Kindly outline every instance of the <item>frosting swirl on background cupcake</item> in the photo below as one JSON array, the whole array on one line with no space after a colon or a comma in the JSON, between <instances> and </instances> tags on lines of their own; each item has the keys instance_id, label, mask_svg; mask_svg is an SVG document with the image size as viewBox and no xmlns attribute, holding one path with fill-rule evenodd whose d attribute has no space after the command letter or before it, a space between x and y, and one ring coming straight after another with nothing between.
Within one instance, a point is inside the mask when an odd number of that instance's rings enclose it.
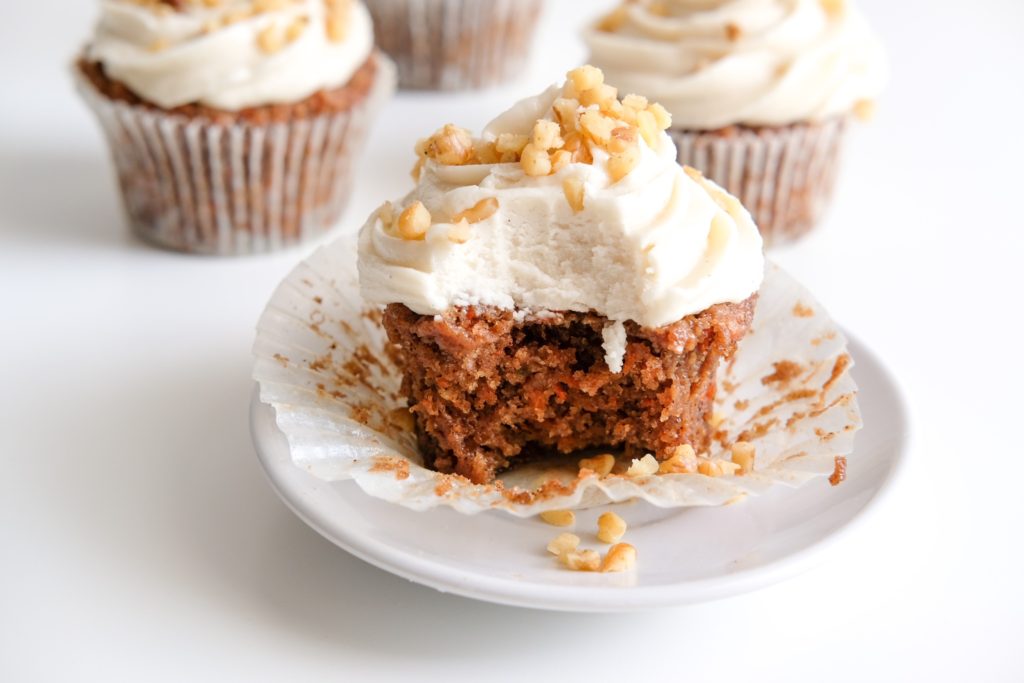
<instances>
[{"instance_id":1,"label":"frosting swirl on background cupcake","mask_svg":"<svg viewBox=\"0 0 1024 683\"><path fill-rule=\"evenodd\" d=\"M104 0L94 37L86 52L87 59L103 64L106 75L127 85L138 96L165 109L193 103L230 111L256 106L297 102L321 90L343 86L370 55L373 45L372 24L365 6L354 0L179 0L172 2L153 0Z\"/></svg>"},{"instance_id":2,"label":"frosting swirl on background cupcake","mask_svg":"<svg viewBox=\"0 0 1024 683\"><path fill-rule=\"evenodd\" d=\"M672 113L676 128L705 130L734 125L777 125L820 120L849 113L861 103L871 101L881 93L887 78L886 60L879 41L851 0L634 0L616 9L585 32L593 63L602 68L610 79L660 102Z\"/></svg>"},{"instance_id":3,"label":"frosting swirl on background cupcake","mask_svg":"<svg viewBox=\"0 0 1024 683\"><path fill-rule=\"evenodd\" d=\"M616 90L603 83L600 71L587 66L570 73L568 84L523 101L488 125L477 140L456 126L447 126L419 146L421 157L418 186L396 206L387 204L373 214L360 233L359 266L362 293L370 303L403 303L418 314L440 314L451 307L480 305L531 313L550 311L592 311L613 320L618 329L606 331L606 351L624 350L623 321L634 321L645 327L660 327L719 303L744 301L759 288L763 272L762 242L754 222L738 201L699 174L676 164L676 150L665 130L671 122L662 108L634 95L618 100Z\"/></svg>"}]
</instances>

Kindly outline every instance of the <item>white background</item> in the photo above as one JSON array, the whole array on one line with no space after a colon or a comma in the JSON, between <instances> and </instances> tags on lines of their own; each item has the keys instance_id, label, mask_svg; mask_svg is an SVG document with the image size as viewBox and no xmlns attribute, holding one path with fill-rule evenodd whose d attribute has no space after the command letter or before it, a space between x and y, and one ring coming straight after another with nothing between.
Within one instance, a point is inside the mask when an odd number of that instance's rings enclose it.
<instances>
[{"instance_id":1,"label":"white background","mask_svg":"<svg viewBox=\"0 0 1024 683\"><path fill-rule=\"evenodd\" d=\"M504 608L439 594L367 566L320 538L278 503L258 467L248 436L249 352L255 322L274 285L311 247L276 256L221 260L162 253L127 237L99 129L72 92L65 66L89 31L93 2L5 2L0 27L0 630L0 680L462 680L756 680L761 681L1024 680L1024 538L1020 328L1024 245L1024 5L1016 0L979 2L864 1L890 50L894 77L874 123L855 131L834 209L813 238L772 254L827 305L835 317L879 353L899 379L911 406L913 444L909 466L878 513L809 574L759 593L702 605L634 615L583 616ZM355 230L372 207L407 190L414 140L450 120L477 128L510 100L544 86L585 56L573 28L607 2L551 1L531 74L505 91L448 97L403 95L379 118L343 230Z\"/></svg>"}]
</instances>

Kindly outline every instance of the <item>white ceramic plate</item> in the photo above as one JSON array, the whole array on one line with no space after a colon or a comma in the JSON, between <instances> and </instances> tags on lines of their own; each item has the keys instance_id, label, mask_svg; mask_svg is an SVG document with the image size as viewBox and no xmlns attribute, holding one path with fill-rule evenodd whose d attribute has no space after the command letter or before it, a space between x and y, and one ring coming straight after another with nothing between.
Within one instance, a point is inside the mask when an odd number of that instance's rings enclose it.
<instances>
[{"instance_id":1,"label":"white ceramic plate","mask_svg":"<svg viewBox=\"0 0 1024 683\"><path fill-rule=\"evenodd\" d=\"M254 391L251 409L252 435L263 466L279 495L297 515L335 544L379 568L436 589L490 602L554 610L610 612L641 609L711 600L757 589L797 574L808 567L856 521L860 520L889 486L905 454L908 431L904 406L893 378L863 345L851 338L850 347L865 426L857 436L855 451L849 458L848 479L834 489L823 479L796 489L784 487L729 507L660 509L643 502L626 503L578 512L575 530L587 548L606 549L593 536L598 514L613 507L630 525L625 539L638 549L638 568L629 574L591 574L564 570L544 547L560 530L533 519L518 519L498 510L467 517L446 507L418 512L368 496L353 481L325 482L293 465L286 439L276 426L272 407L262 404Z\"/></svg>"}]
</instances>

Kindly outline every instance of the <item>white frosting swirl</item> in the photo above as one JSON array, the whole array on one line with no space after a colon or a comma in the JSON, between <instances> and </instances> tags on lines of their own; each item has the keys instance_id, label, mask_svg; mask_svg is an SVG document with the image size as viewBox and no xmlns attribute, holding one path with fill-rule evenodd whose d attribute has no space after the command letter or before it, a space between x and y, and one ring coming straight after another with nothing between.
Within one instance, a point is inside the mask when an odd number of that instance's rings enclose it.
<instances>
[{"instance_id":1,"label":"white frosting swirl","mask_svg":"<svg viewBox=\"0 0 1024 683\"><path fill-rule=\"evenodd\" d=\"M108 76L122 82L143 99L166 109L195 102L231 112L248 107L297 102L320 90L343 86L367 59L373 47L372 21L362 3L352 2L342 41L330 41L327 30L328 10L324 0L293 0L253 14L251 0L227 0L211 8L200 2L188 2L181 11L124 0L105 0L101 5L101 15L86 57L103 65ZM269 30L271 39L283 41L279 50L269 51L260 45L260 35ZM306 19L305 28L290 40L283 38L289 27Z\"/></svg>"},{"instance_id":2,"label":"white frosting swirl","mask_svg":"<svg viewBox=\"0 0 1024 683\"><path fill-rule=\"evenodd\" d=\"M614 183L606 169L607 153L594 148L594 164L572 163L551 176L526 176L519 163L447 166L428 160L417 186L394 211L420 200L433 216L424 240L405 240L395 235L375 213L360 231L359 272L363 296L372 303L402 303L419 314L438 314L453 306L484 305L520 311L594 311L619 324L630 319L648 328L666 325L718 303L743 301L759 288L763 270L762 240L748 212L722 189L697 174L691 175L676 163L676 150L669 136L661 132L657 151L640 141L641 161L628 175ZM552 118L550 106L559 89L522 102L487 126L484 139L493 139L500 132L528 133L537 117ZM452 216L488 198L497 198L498 212L471 226L470 239L460 244L448 239ZM584 209L574 213L562 191L565 178L580 179L585 189ZM611 329L605 340L624 337ZM616 350L608 349L611 367Z\"/></svg>"},{"instance_id":3,"label":"white frosting swirl","mask_svg":"<svg viewBox=\"0 0 1024 683\"><path fill-rule=\"evenodd\" d=\"M638 93L658 101L672 113L674 128L708 130L735 124L778 125L817 120L849 113L859 101L877 98L887 81L886 61L879 41L851 0L660 0L643 0L620 7L615 19L587 30L584 35L592 53L590 60L625 91Z\"/></svg>"}]
</instances>

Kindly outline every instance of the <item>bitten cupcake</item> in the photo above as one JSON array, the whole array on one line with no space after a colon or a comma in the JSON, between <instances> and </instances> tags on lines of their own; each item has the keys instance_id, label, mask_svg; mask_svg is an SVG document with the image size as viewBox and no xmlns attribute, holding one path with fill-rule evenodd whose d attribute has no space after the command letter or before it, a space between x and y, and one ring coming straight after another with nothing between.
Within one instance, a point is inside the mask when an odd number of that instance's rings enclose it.
<instances>
[{"instance_id":1,"label":"bitten cupcake","mask_svg":"<svg viewBox=\"0 0 1024 683\"><path fill-rule=\"evenodd\" d=\"M375 24L377 44L396 61L401 88L451 91L474 89L500 84L515 78L526 65L543 0L366 0Z\"/></svg>"},{"instance_id":2,"label":"bitten cupcake","mask_svg":"<svg viewBox=\"0 0 1024 683\"><path fill-rule=\"evenodd\" d=\"M385 305L383 324L400 357L406 394L426 463L439 471L458 473L479 484L493 481L495 474L546 449L566 453L589 447L620 447L639 457L650 452L663 462L707 449L712 434L709 422L719 364L730 357L749 328L763 272L762 242L752 218L737 200L696 171L678 165L665 109L633 94L620 99L596 68L585 66L570 73L568 82L519 103L489 124L478 139L450 124L419 144L418 185L408 196L375 212L359 233L360 290L368 302Z\"/></svg>"},{"instance_id":3,"label":"bitten cupcake","mask_svg":"<svg viewBox=\"0 0 1024 683\"><path fill-rule=\"evenodd\" d=\"M869 117L887 78L882 46L851 0L630 0L586 30L585 37L591 51L591 60L624 87L658 100L673 114L671 133L677 144L680 162L700 169L743 201L769 243L781 243L809 231L821 217L833 191L844 134L852 116Z\"/></svg>"},{"instance_id":4,"label":"bitten cupcake","mask_svg":"<svg viewBox=\"0 0 1024 683\"><path fill-rule=\"evenodd\" d=\"M394 88L393 66L374 50L371 18L362 3L344 0L104 0L95 33L74 68L79 90L96 114L109 142L131 228L146 241L177 250L214 254L241 254L289 246L328 230L337 220L350 194L353 161L360 153L375 106Z\"/></svg>"}]
</instances>

